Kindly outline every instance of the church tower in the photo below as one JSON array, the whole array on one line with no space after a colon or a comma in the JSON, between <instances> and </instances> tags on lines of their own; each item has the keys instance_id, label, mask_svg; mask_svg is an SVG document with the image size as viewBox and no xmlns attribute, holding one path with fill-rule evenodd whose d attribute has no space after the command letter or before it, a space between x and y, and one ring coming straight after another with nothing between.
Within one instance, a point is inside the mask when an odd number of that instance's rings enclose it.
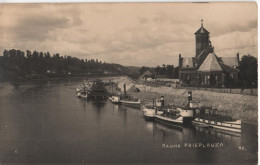
<instances>
[{"instance_id":1,"label":"church tower","mask_svg":"<svg viewBox=\"0 0 260 165\"><path fill-rule=\"evenodd\" d=\"M207 46L211 46L209 38L209 34L210 34L203 26L203 20L201 20L201 25L200 29L199 29L195 32L196 48L196 57L198 57L201 52L205 49L209 47Z\"/></svg>"}]
</instances>

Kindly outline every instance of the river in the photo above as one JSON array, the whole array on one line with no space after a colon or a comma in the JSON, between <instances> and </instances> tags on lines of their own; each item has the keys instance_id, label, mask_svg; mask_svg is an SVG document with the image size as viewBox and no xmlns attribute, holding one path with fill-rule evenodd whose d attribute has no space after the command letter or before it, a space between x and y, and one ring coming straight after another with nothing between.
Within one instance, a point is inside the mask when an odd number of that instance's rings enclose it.
<instances>
[{"instance_id":1,"label":"river","mask_svg":"<svg viewBox=\"0 0 260 165\"><path fill-rule=\"evenodd\" d=\"M160 164L165 163L177 163L203 163L236 164L240 163L247 164L256 164L257 160L257 130L256 126L246 125L244 123L241 136L235 135L225 134L213 129L200 128L194 127L181 129L171 128L167 127L158 123L145 121L141 110L113 104L107 100L93 100L87 101L76 98L75 88L79 86L81 80L67 80L50 80L21 83L0 83L0 160L1 164L54 163L61 164L70 163L74 164L87 163L105 163L122 164L126 163L141 164L156 163Z\"/></svg>"}]
</instances>

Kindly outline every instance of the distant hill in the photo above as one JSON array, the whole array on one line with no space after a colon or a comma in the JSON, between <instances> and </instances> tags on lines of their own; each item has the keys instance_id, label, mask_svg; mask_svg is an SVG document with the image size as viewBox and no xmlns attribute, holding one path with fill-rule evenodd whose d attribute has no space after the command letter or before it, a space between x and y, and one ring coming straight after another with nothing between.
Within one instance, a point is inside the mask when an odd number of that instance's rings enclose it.
<instances>
[{"instance_id":1,"label":"distant hill","mask_svg":"<svg viewBox=\"0 0 260 165\"><path fill-rule=\"evenodd\" d=\"M79 59L75 57L69 56L61 56L57 53L52 55L48 52L44 53L35 51L32 52L28 50L24 52L20 50L10 49L12 50L4 50L3 55L0 60L0 72L2 76L0 78L0 82L1 80L34 79L47 78L66 77L70 76L99 75L124 75L131 74L136 71L135 67L126 67L119 64L109 63L104 62L97 59Z\"/></svg>"},{"instance_id":2,"label":"distant hill","mask_svg":"<svg viewBox=\"0 0 260 165\"><path fill-rule=\"evenodd\" d=\"M140 67L132 66L125 66L128 70L129 72L137 74L139 71Z\"/></svg>"}]
</instances>

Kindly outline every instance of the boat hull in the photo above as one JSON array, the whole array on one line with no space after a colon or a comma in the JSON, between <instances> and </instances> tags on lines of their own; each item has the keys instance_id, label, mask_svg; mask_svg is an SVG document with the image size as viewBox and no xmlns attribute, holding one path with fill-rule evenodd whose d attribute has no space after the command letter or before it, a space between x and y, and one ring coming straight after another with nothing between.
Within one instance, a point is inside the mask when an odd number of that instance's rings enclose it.
<instances>
[{"instance_id":1,"label":"boat hull","mask_svg":"<svg viewBox=\"0 0 260 165\"><path fill-rule=\"evenodd\" d=\"M191 122L199 126L207 127L211 127L217 129L228 131L236 132L237 133L241 133L241 121L239 120L232 122L225 121L221 122L215 121L211 121L198 118L195 118L195 120Z\"/></svg>"},{"instance_id":2,"label":"boat hull","mask_svg":"<svg viewBox=\"0 0 260 165\"><path fill-rule=\"evenodd\" d=\"M116 101L112 101L113 104L120 104L120 102Z\"/></svg>"},{"instance_id":3,"label":"boat hull","mask_svg":"<svg viewBox=\"0 0 260 165\"><path fill-rule=\"evenodd\" d=\"M120 100L121 105L123 105L135 108L140 108L141 103L140 102L128 101Z\"/></svg>"},{"instance_id":4,"label":"boat hull","mask_svg":"<svg viewBox=\"0 0 260 165\"><path fill-rule=\"evenodd\" d=\"M143 115L144 119L147 121L154 121L155 120L155 116Z\"/></svg>"},{"instance_id":5,"label":"boat hull","mask_svg":"<svg viewBox=\"0 0 260 165\"><path fill-rule=\"evenodd\" d=\"M164 113L161 111L157 111L156 113L156 107L152 106L143 106L142 108L143 112L143 116L145 120L152 121L154 121L156 115L157 114L155 113L160 114Z\"/></svg>"},{"instance_id":6,"label":"boat hull","mask_svg":"<svg viewBox=\"0 0 260 165\"><path fill-rule=\"evenodd\" d=\"M169 126L179 127L182 128L183 126L183 117L179 117L175 119L167 118L169 117L164 117L160 115L156 115L155 117L155 121L156 121L162 124Z\"/></svg>"}]
</instances>

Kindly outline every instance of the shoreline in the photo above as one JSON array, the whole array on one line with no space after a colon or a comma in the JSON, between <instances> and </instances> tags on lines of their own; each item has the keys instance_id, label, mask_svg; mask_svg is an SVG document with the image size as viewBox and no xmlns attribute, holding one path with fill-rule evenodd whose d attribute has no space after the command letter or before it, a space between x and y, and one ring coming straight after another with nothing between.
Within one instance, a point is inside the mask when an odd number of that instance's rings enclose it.
<instances>
[{"instance_id":1,"label":"shoreline","mask_svg":"<svg viewBox=\"0 0 260 165\"><path fill-rule=\"evenodd\" d=\"M90 78L110 78L119 77L123 77L126 75L80 75L78 76L59 77L52 77L40 78L28 79L24 79L10 80L6 80L0 81L0 83L8 82L11 83L16 83L33 82L42 81L57 80L74 79L79 79L88 78L92 79Z\"/></svg>"},{"instance_id":2,"label":"shoreline","mask_svg":"<svg viewBox=\"0 0 260 165\"><path fill-rule=\"evenodd\" d=\"M128 94L138 99L142 99L142 104L152 104L152 100L161 97L159 96L164 96L165 100L165 104L173 104L177 106L182 106L187 103L188 91L192 91L193 95L193 101L200 103L202 105L217 108L218 112L228 116L232 116L235 119L241 119L243 123L254 125L258 125L258 97L254 96L238 94L234 94L220 93L209 91L190 90L186 89L177 89L169 87L151 87L143 85L139 85L135 84L136 88L140 89L140 92L128 92Z\"/></svg>"}]
</instances>

